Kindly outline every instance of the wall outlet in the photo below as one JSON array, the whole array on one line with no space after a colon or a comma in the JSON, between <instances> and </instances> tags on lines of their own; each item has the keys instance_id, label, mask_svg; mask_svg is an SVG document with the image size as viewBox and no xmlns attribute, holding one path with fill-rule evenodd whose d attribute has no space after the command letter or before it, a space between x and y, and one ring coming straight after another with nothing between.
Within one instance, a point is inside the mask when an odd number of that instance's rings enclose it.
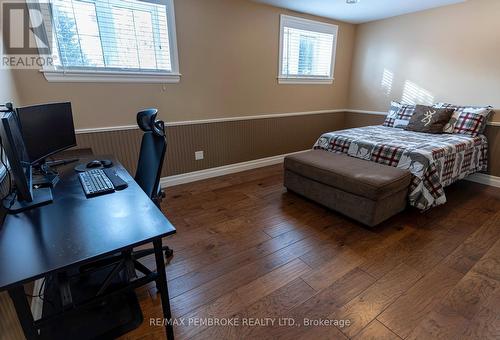
<instances>
[{"instance_id":1,"label":"wall outlet","mask_svg":"<svg viewBox=\"0 0 500 340\"><path fill-rule=\"evenodd\" d=\"M204 158L204 152L202 151L196 151L195 154L195 160L203 160Z\"/></svg>"}]
</instances>

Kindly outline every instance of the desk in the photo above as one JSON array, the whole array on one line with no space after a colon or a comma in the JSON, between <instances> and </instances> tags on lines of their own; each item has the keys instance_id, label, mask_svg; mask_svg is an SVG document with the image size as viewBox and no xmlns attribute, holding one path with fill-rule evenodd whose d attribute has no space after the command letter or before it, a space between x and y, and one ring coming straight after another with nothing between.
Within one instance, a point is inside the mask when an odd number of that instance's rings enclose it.
<instances>
[{"instance_id":1,"label":"desk","mask_svg":"<svg viewBox=\"0 0 500 340\"><path fill-rule=\"evenodd\" d=\"M150 243L154 244L157 273L155 280L161 296L164 318L171 318L164 259L161 249L162 238L176 232L174 227L143 191L118 161L112 158L117 173L130 185L125 190L89 199L85 197L73 164L60 169L61 180L53 190L54 202L48 205L15 215L8 215L0 229L0 291L8 289L27 339L39 338L22 285L50 274L61 272L131 248ZM173 328L166 323L166 332L169 339L173 339Z\"/></svg>"}]
</instances>

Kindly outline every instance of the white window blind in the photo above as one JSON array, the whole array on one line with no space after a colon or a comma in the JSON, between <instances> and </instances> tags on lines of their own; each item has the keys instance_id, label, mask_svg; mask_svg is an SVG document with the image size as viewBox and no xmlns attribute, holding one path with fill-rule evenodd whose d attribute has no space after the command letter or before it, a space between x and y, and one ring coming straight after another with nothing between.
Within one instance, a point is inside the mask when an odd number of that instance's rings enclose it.
<instances>
[{"instance_id":1,"label":"white window blind","mask_svg":"<svg viewBox=\"0 0 500 340\"><path fill-rule=\"evenodd\" d=\"M176 48L173 0L49 0L52 6L50 15L53 35L53 55L55 62L55 70L77 74L86 72L113 74L125 73L129 75L138 74L179 74Z\"/></svg>"},{"instance_id":2,"label":"white window blind","mask_svg":"<svg viewBox=\"0 0 500 340\"><path fill-rule=\"evenodd\" d=\"M338 26L299 18L282 15L281 20L280 45L280 62L279 79L283 82L320 82L331 83L333 80L333 72Z\"/></svg>"}]
</instances>

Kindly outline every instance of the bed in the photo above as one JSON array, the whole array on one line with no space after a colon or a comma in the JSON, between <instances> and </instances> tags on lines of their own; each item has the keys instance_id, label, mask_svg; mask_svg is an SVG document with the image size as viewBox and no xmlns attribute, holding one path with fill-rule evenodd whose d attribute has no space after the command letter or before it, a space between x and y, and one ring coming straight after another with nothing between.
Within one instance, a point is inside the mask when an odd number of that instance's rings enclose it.
<instances>
[{"instance_id":1,"label":"bed","mask_svg":"<svg viewBox=\"0 0 500 340\"><path fill-rule=\"evenodd\" d=\"M325 133L319 138L313 148L336 153L342 153L355 157L403 169L407 169L413 174L408 196L409 204L421 210L426 210L445 203L447 199L443 188L474 173L487 170L487 159L488 143L484 134L474 137L458 134L432 134L417 132L413 132L391 127L379 126L370 126Z\"/></svg>"}]
</instances>

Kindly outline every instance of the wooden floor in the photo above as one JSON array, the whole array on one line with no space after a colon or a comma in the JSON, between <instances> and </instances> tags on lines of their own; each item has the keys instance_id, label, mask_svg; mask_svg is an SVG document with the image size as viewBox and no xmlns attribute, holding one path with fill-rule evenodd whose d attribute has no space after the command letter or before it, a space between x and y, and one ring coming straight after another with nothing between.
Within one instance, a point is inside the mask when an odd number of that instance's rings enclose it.
<instances>
[{"instance_id":1,"label":"wooden floor","mask_svg":"<svg viewBox=\"0 0 500 340\"><path fill-rule=\"evenodd\" d=\"M175 256L167 267L173 315L187 324L174 327L177 339L342 339L346 338L365 339L421 339L500 338L500 190L464 181L447 189L448 203L425 213L410 209L373 230L367 229L357 223L288 192L282 187L282 166L274 166L170 188L162 210L176 226L179 233L165 241L175 250ZM164 328L151 324L150 318L161 318L161 309L155 286L150 286L138 291L144 314L144 321L141 327L126 335L125 339L164 339ZM239 320L240 326L220 326L216 327L188 325L189 318L234 323ZM304 318L311 320L337 320L337 326L304 325ZM296 325L286 327L277 324L293 321ZM253 321L263 326L251 326L243 323ZM350 323L350 327L340 327L343 320Z\"/></svg>"}]
</instances>

